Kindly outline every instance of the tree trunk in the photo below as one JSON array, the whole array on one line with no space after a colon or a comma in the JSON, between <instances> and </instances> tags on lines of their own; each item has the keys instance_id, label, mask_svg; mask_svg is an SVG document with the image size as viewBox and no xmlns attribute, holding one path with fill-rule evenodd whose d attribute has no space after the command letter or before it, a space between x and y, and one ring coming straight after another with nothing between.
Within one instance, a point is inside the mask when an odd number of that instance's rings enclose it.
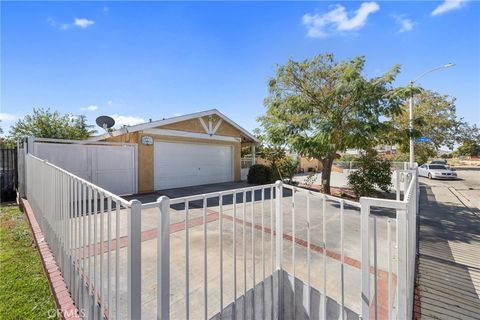
<instances>
[{"instance_id":1,"label":"tree trunk","mask_svg":"<svg viewBox=\"0 0 480 320\"><path fill-rule=\"evenodd\" d=\"M330 155L329 155L323 159L322 160L322 173L321 177L322 181L321 180L322 188L322 192L327 193L325 194L330 194L330 184L331 172L334 159L336 154L332 154Z\"/></svg>"}]
</instances>

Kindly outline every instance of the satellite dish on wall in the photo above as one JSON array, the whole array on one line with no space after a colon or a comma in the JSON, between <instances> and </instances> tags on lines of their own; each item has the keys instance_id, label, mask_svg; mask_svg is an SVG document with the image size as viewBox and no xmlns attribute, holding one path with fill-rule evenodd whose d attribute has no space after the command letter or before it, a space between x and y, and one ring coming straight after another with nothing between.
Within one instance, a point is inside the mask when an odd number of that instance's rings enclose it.
<instances>
[{"instance_id":1,"label":"satellite dish on wall","mask_svg":"<svg viewBox=\"0 0 480 320\"><path fill-rule=\"evenodd\" d=\"M106 130L113 127L115 125L115 121L112 117L106 116L100 116L96 118L96 124Z\"/></svg>"}]
</instances>

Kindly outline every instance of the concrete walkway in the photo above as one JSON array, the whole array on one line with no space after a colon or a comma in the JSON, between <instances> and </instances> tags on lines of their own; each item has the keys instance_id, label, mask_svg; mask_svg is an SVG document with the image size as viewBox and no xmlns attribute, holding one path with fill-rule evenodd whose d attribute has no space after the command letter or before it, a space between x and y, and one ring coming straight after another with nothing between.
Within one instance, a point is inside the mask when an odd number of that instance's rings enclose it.
<instances>
[{"instance_id":1,"label":"concrete walkway","mask_svg":"<svg viewBox=\"0 0 480 320\"><path fill-rule=\"evenodd\" d=\"M420 234L417 282L415 301L415 319L480 319L480 217L475 210L466 204L451 185L423 180L420 202Z\"/></svg>"}]
</instances>

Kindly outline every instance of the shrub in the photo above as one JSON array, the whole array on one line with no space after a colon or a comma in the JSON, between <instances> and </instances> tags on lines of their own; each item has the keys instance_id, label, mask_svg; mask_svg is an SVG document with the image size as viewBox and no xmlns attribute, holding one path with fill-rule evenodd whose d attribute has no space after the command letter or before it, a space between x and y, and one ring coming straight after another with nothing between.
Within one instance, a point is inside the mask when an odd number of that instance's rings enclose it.
<instances>
[{"instance_id":1,"label":"shrub","mask_svg":"<svg viewBox=\"0 0 480 320\"><path fill-rule=\"evenodd\" d=\"M303 182L303 183L307 188L311 188L313 184L314 184L317 179L317 176L315 172L311 172L305 179Z\"/></svg>"},{"instance_id":2,"label":"shrub","mask_svg":"<svg viewBox=\"0 0 480 320\"><path fill-rule=\"evenodd\" d=\"M270 167L264 165L258 164L254 164L256 165L251 166L248 173L247 179L248 183L257 184L265 184L273 182L272 172Z\"/></svg>"},{"instance_id":3,"label":"shrub","mask_svg":"<svg viewBox=\"0 0 480 320\"><path fill-rule=\"evenodd\" d=\"M396 153L396 154L392 156L391 160L397 162L408 162L409 160L409 154L407 153Z\"/></svg>"},{"instance_id":4,"label":"shrub","mask_svg":"<svg viewBox=\"0 0 480 320\"><path fill-rule=\"evenodd\" d=\"M296 160L289 157L285 157L284 159L280 160L278 164L277 163L277 168L279 172L281 181L282 180L288 180L288 182L292 182L294 176L298 168L299 162Z\"/></svg>"},{"instance_id":5,"label":"shrub","mask_svg":"<svg viewBox=\"0 0 480 320\"><path fill-rule=\"evenodd\" d=\"M339 160L342 161L356 161L358 160L358 156L357 155L347 154L343 154L340 158Z\"/></svg>"},{"instance_id":6,"label":"shrub","mask_svg":"<svg viewBox=\"0 0 480 320\"><path fill-rule=\"evenodd\" d=\"M358 161L358 169L349 174L348 179L349 186L350 186L357 197L367 196L371 196L375 194L377 188L385 192L388 192L391 186L391 161L380 159L375 152L370 151L366 154L361 156Z\"/></svg>"}]
</instances>

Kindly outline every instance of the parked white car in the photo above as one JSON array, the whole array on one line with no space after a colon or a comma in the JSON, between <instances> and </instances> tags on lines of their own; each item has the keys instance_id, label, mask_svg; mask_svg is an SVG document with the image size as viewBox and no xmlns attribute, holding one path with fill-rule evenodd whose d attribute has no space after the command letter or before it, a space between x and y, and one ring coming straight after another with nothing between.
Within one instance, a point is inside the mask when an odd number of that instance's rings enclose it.
<instances>
[{"instance_id":1,"label":"parked white car","mask_svg":"<svg viewBox=\"0 0 480 320\"><path fill-rule=\"evenodd\" d=\"M430 179L456 179L457 177L457 173L452 169L445 165L439 164L423 164L418 168L418 172L419 176L422 176L427 177Z\"/></svg>"}]
</instances>

